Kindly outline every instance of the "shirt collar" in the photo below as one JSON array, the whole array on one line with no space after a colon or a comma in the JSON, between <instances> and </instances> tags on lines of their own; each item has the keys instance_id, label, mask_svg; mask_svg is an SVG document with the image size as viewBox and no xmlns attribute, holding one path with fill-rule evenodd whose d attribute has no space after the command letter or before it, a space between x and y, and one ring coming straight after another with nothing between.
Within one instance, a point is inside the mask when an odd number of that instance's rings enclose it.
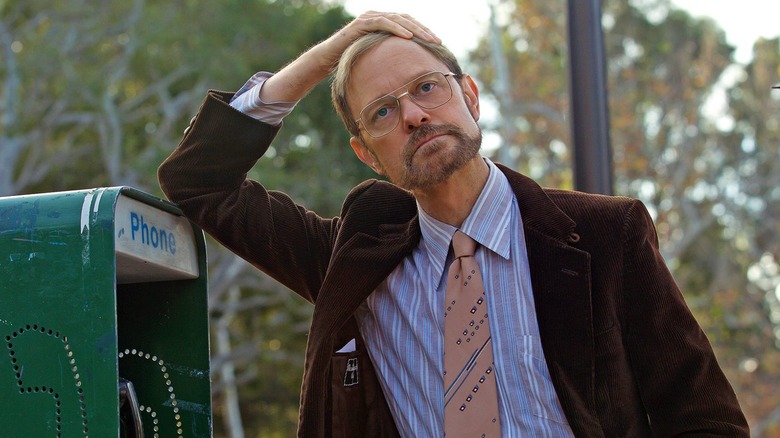
<instances>
[{"instance_id":1,"label":"shirt collar","mask_svg":"<svg viewBox=\"0 0 780 438\"><path fill-rule=\"evenodd\" d=\"M505 176L488 158L484 159L489 168L489 174L485 186L476 201L470 213L465 220L460 230L472 238L481 245L508 260L510 255L510 231L511 215L520 213L512 205L514 194ZM426 213L418 204L421 233L421 248L428 256L432 267L436 273L443 273L451 240L457 228L437 220Z\"/></svg>"}]
</instances>

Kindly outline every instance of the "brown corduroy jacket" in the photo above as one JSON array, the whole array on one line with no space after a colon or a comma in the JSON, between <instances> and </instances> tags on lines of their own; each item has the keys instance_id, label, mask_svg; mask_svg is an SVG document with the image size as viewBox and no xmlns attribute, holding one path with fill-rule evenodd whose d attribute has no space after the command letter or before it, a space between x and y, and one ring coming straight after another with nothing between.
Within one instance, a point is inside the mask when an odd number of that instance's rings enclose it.
<instances>
[{"instance_id":1,"label":"brown corduroy jacket","mask_svg":"<svg viewBox=\"0 0 780 438\"><path fill-rule=\"evenodd\" d=\"M544 354L555 389L572 430L580 437L711 436L750 436L734 392L717 363L708 340L693 317L659 253L656 232L645 207L637 200L541 188L535 182L505 167L501 167L515 193L523 219L536 312ZM349 192L339 217L325 219L296 204L284 193L268 191L257 182L246 180L246 174L267 149L278 130L229 108L227 93L211 92L176 150L159 168L160 185L168 197L192 220L226 246L315 305L307 347L298 432L301 437L392 437L399 436L353 317L354 310L419 242L420 233L415 201L410 194L384 181L367 181ZM358 340L355 353L335 353L352 338Z\"/></svg>"}]
</instances>

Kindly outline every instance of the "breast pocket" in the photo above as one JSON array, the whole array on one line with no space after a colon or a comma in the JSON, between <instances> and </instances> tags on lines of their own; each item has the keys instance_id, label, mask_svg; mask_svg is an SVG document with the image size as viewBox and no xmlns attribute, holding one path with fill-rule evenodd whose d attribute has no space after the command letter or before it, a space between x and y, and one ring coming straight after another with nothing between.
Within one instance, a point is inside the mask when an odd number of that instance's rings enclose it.
<instances>
[{"instance_id":1,"label":"breast pocket","mask_svg":"<svg viewBox=\"0 0 780 438\"><path fill-rule=\"evenodd\" d=\"M516 353L518 366L505 371L508 388L518 388L518 397L508 397L507 402L514 405L511 410L525 416L536 417L554 423L566 424L566 420L559 403L557 397L543 353L539 336L523 335L517 338L517 349Z\"/></svg>"},{"instance_id":2,"label":"breast pocket","mask_svg":"<svg viewBox=\"0 0 780 438\"><path fill-rule=\"evenodd\" d=\"M386 402L370 359L365 349L360 347L353 352L335 353L331 359L332 426L332 436L348 438L355 437L397 437L398 433Z\"/></svg>"}]
</instances>

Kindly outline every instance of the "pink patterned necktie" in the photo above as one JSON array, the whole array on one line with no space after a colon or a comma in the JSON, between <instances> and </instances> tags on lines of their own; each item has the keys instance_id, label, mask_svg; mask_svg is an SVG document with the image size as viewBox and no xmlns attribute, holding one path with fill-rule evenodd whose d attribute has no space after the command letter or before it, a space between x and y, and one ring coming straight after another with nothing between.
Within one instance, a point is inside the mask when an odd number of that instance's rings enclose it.
<instances>
[{"instance_id":1,"label":"pink patterned necktie","mask_svg":"<svg viewBox=\"0 0 780 438\"><path fill-rule=\"evenodd\" d=\"M456 231L452 241L455 258L449 269L446 290L446 299L444 349L444 379L445 401L444 417L445 435L451 437L501 437L495 371L483 281L474 257L476 242L461 231Z\"/></svg>"}]
</instances>

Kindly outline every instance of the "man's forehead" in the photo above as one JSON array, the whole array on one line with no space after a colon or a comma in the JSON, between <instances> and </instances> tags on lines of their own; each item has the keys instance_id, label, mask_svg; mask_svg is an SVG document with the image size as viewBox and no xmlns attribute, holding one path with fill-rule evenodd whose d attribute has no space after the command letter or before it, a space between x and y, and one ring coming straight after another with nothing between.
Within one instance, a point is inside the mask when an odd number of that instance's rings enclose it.
<instances>
[{"instance_id":1,"label":"man's forehead","mask_svg":"<svg viewBox=\"0 0 780 438\"><path fill-rule=\"evenodd\" d=\"M366 103L392 92L418 77L433 71L447 71L446 65L431 53L413 41L396 38L389 38L362 55L353 65L348 86L352 97Z\"/></svg>"}]
</instances>

